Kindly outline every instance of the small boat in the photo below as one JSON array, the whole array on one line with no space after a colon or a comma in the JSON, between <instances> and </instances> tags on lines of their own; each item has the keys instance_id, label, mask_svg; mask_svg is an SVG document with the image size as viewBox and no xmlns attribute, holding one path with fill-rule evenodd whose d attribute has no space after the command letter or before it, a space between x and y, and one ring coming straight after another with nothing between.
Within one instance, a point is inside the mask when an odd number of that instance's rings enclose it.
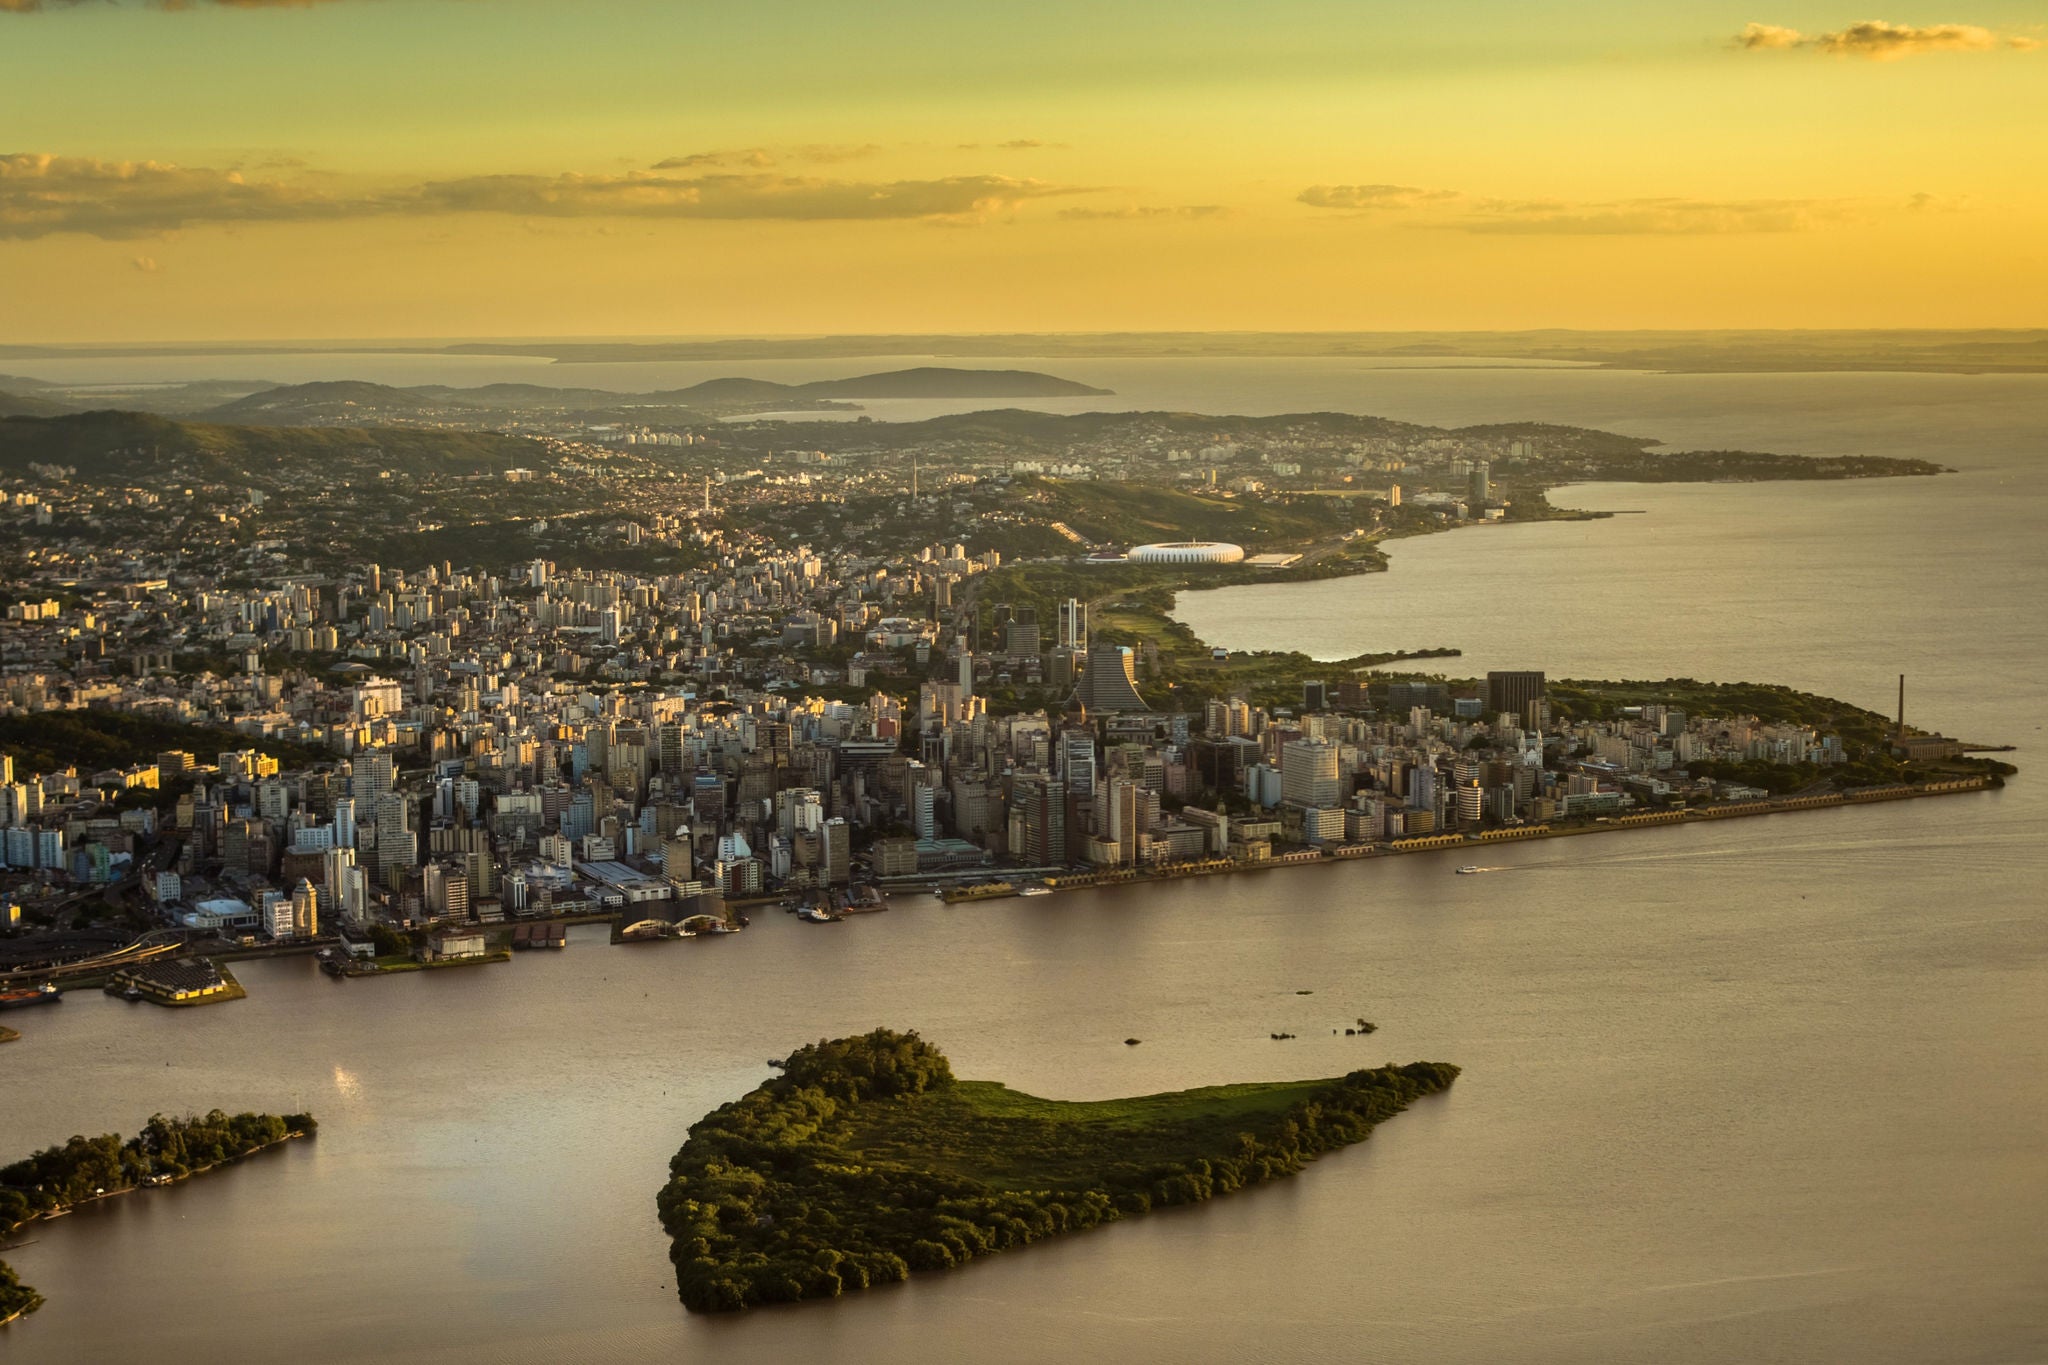
<instances>
[{"instance_id":1,"label":"small boat","mask_svg":"<svg viewBox=\"0 0 2048 1365\"><path fill-rule=\"evenodd\" d=\"M807 906L797 914L797 919L811 923L833 923L840 922L844 917L826 910L823 906Z\"/></svg>"},{"instance_id":2,"label":"small boat","mask_svg":"<svg viewBox=\"0 0 2048 1365\"><path fill-rule=\"evenodd\" d=\"M1052 894L1052 888L1041 885L1032 885L1021 889L1018 894L1022 896L1043 896Z\"/></svg>"},{"instance_id":3,"label":"small boat","mask_svg":"<svg viewBox=\"0 0 2048 1365\"><path fill-rule=\"evenodd\" d=\"M55 1003L61 1000L61 993L54 984L44 983L37 987L16 989L0 992L0 1009Z\"/></svg>"},{"instance_id":4,"label":"small boat","mask_svg":"<svg viewBox=\"0 0 2048 1365\"><path fill-rule=\"evenodd\" d=\"M1456 875L1470 875L1482 872L1484 869L1477 865L1463 865L1456 869Z\"/></svg>"}]
</instances>

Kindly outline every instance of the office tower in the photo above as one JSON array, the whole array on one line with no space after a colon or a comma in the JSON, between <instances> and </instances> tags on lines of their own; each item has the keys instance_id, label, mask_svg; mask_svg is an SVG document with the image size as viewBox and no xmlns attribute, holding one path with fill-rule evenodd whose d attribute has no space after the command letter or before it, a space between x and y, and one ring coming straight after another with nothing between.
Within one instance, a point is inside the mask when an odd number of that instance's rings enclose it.
<instances>
[{"instance_id":1,"label":"office tower","mask_svg":"<svg viewBox=\"0 0 2048 1365\"><path fill-rule=\"evenodd\" d=\"M1493 716L1506 712L1520 718L1526 718L1531 703L1543 700L1546 694L1545 674L1540 671L1492 671L1487 674L1487 715Z\"/></svg>"},{"instance_id":2,"label":"office tower","mask_svg":"<svg viewBox=\"0 0 2048 1365\"><path fill-rule=\"evenodd\" d=\"M1081 652L1086 652L1088 632L1086 604L1071 598L1058 606L1057 644L1061 647Z\"/></svg>"},{"instance_id":3,"label":"office tower","mask_svg":"<svg viewBox=\"0 0 2048 1365\"><path fill-rule=\"evenodd\" d=\"M1485 508L1491 498L1490 481L1490 463L1482 460L1474 463L1469 476L1469 494L1468 501L1471 513L1476 516Z\"/></svg>"},{"instance_id":4,"label":"office tower","mask_svg":"<svg viewBox=\"0 0 2048 1365\"><path fill-rule=\"evenodd\" d=\"M835 818L825 821L821 829L823 874L826 882L833 885L844 885L851 880L851 834L845 819Z\"/></svg>"},{"instance_id":5,"label":"office tower","mask_svg":"<svg viewBox=\"0 0 2048 1365\"><path fill-rule=\"evenodd\" d=\"M1147 711L1149 707L1137 689L1133 651L1125 646L1097 643L1087 650L1085 670L1076 694L1090 713L1113 713L1125 711Z\"/></svg>"},{"instance_id":6,"label":"office tower","mask_svg":"<svg viewBox=\"0 0 2048 1365\"><path fill-rule=\"evenodd\" d=\"M1282 800L1288 803L1308 807L1335 807L1341 800L1337 745L1321 740L1304 739L1287 742L1281 749Z\"/></svg>"}]
</instances>

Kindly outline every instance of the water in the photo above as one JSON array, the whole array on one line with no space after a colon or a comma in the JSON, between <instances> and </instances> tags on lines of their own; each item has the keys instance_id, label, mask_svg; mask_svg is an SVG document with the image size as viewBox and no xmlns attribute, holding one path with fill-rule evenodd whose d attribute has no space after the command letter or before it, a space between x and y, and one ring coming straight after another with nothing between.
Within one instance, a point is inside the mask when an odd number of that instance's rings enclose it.
<instances>
[{"instance_id":1,"label":"water","mask_svg":"<svg viewBox=\"0 0 2048 1365\"><path fill-rule=\"evenodd\" d=\"M8 1258L51 1304L0 1335L0 1354L41 1361L269 1359L521 1361L1125 1358L1134 1361L2032 1360L2048 1356L2047 943L2048 813L2031 772L2002 793L1490 849L1488 875L1451 877L1456 853L954 909L925 901L823 929L770 914L730 940L615 949L583 930L567 952L479 969L337 984L296 960L244 965L247 1002L178 1013L86 995L12 1021L29 1036L0 1050L0 1153L139 1122L155 1109L307 1106L323 1119L321 1136L172 1191L130 1196L44 1227ZM1675 377L1439 371L1289 380L1291 394L1378 385L1360 408L1424 421L1583 420L1694 444L1930 455L1966 473L1902 483L1575 489L1581 504L1647 510L1603 522L1481 529L1396 545L1389 575L1189 595L1182 611L1212 640L1340 653L1407 644L1462 645L1461 669L1537 665L1557 674L1771 678L1887 707L1898 671L1913 675L1916 719L1973 738L2037 744L2045 704L2039 442L2048 381L1952 377ZM803 1040L881 1024L922 1028L962 1072L1061 1097L1089 1098L1431 1057L1467 1068L1457 1086L1292 1180L842 1301L708 1321L679 1309L651 1199L689 1122L769 1075L762 1062ZM1207 384L1211 408L1247 410L1274 380L1263 364ZM1381 1024L1369 1040L1328 1035L1360 1013Z\"/></svg>"}]
</instances>

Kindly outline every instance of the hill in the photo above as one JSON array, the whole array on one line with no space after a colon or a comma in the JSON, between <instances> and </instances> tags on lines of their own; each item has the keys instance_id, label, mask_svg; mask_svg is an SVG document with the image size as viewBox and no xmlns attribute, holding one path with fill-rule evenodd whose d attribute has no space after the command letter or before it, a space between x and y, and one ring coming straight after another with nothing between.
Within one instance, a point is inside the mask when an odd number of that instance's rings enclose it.
<instances>
[{"instance_id":1,"label":"hill","mask_svg":"<svg viewBox=\"0 0 2048 1365\"><path fill-rule=\"evenodd\" d=\"M19 472L32 462L70 466L87 478L191 478L229 482L268 482L282 469L318 466L335 477L373 476L381 472L486 472L543 462L543 448L528 439L488 433L345 427L294 428L181 422L145 413L100 411L49 418L15 417L0 419L0 471Z\"/></svg>"},{"instance_id":2,"label":"hill","mask_svg":"<svg viewBox=\"0 0 2048 1365\"><path fill-rule=\"evenodd\" d=\"M442 385L400 387L357 381L328 381L271 387L211 408L199 415L206 420L225 424L296 425L422 417L437 412L511 413L541 409L562 412L607 412L651 408L703 409L709 412L831 399L886 398L1008 398L1100 395L1109 392L1046 374L1016 370L975 370L923 367L833 380L793 384L743 377L718 378L683 388L640 393L507 382L467 388Z\"/></svg>"},{"instance_id":3,"label":"hill","mask_svg":"<svg viewBox=\"0 0 2048 1365\"><path fill-rule=\"evenodd\" d=\"M367 410L386 416L396 413L424 413L433 405L424 397L401 388L359 381L326 381L269 388L200 413L206 421L225 424L298 425L310 422L331 422Z\"/></svg>"},{"instance_id":4,"label":"hill","mask_svg":"<svg viewBox=\"0 0 2048 1365\"><path fill-rule=\"evenodd\" d=\"M801 1048L784 1062L784 1073L694 1125L658 1201L685 1306L707 1312L843 1294L1165 1206L1192 1203L1299 1172L1318 1155L1357 1142L1417 1098L1449 1088L1459 1069L1439 1062L1377 1068L1326 1080L1220 1086L1097 1103L1037 1099L995 1083L955 1081L945 1056L915 1034L880 1030Z\"/></svg>"},{"instance_id":5,"label":"hill","mask_svg":"<svg viewBox=\"0 0 2048 1365\"><path fill-rule=\"evenodd\" d=\"M62 415L76 411L73 407L47 398L4 391L0 391L0 418L19 416L34 417L46 417Z\"/></svg>"}]
</instances>

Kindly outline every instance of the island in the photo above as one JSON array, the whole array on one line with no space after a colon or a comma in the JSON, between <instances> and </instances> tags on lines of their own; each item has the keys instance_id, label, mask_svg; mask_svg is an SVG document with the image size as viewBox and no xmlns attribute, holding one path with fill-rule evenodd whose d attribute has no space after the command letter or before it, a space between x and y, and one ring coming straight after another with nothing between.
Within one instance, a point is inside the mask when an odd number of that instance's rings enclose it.
<instances>
[{"instance_id":1,"label":"island","mask_svg":"<svg viewBox=\"0 0 2048 1365\"><path fill-rule=\"evenodd\" d=\"M883 1029L803 1047L781 1062L782 1074L694 1124L658 1200L683 1303L693 1311L714 1312L845 1294L1162 1207L1196 1202L1299 1172L1314 1157L1358 1141L1415 1100L1447 1089L1459 1074L1456 1066L1432 1061L1362 1070L1331 1079L1228 1085L1099 1102L1054 1101L1026 1095L994 1082L955 1080L947 1057L916 1033Z\"/></svg>"},{"instance_id":2,"label":"island","mask_svg":"<svg viewBox=\"0 0 2048 1365\"><path fill-rule=\"evenodd\" d=\"M204 1115L173 1118L154 1114L132 1139L109 1133L95 1138L79 1136L0 1168L0 1238L31 1222L62 1216L78 1206L138 1189L168 1186L289 1140L313 1134L318 1122L308 1112L285 1115L249 1112L229 1115L217 1108ZM44 1301L4 1262L0 1262L0 1326L35 1309Z\"/></svg>"}]
</instances>

